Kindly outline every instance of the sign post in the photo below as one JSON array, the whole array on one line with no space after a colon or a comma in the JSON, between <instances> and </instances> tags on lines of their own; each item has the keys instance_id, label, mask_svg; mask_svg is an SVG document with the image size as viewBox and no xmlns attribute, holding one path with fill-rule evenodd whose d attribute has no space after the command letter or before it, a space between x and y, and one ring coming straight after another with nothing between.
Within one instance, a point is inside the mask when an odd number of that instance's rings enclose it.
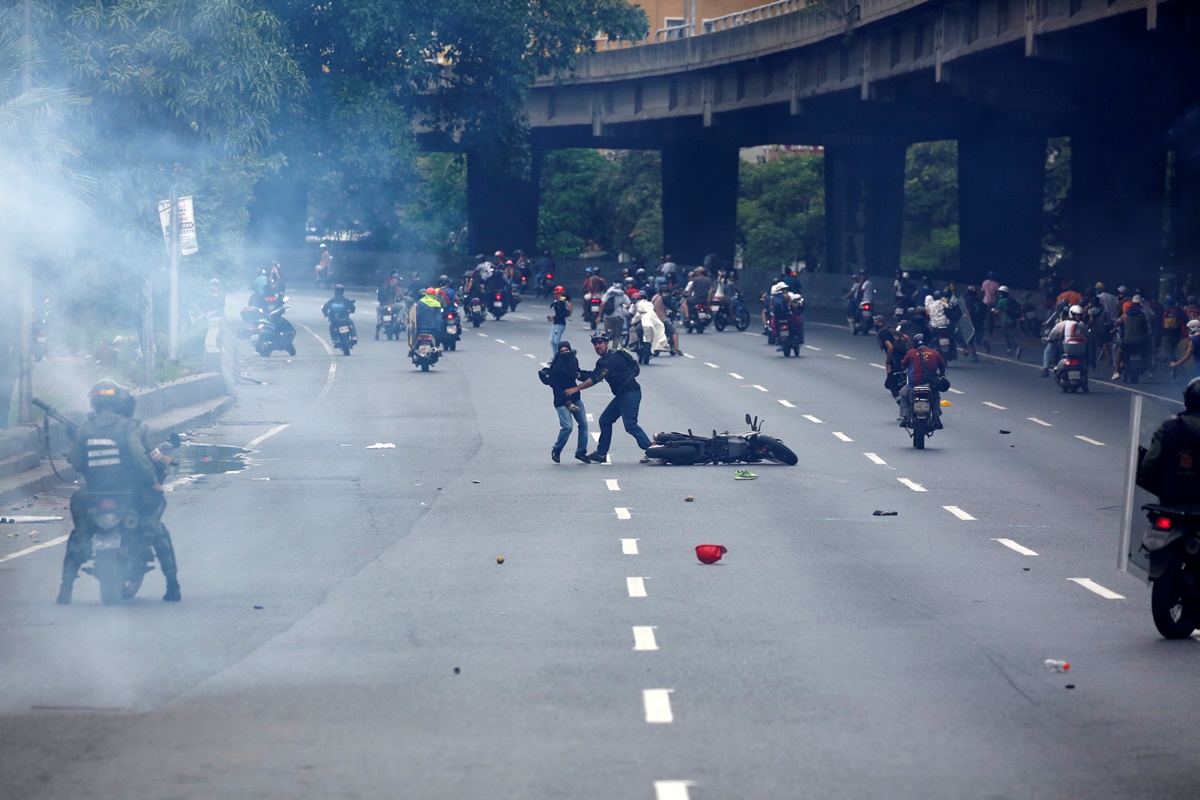
<instances>
[{"instance_id":1,"label":"sign post","mask_svg":"<svg viewBox=\"0 0 1200 800\"><path fill-rule=\"evenodd\" d=\"M160 221L168 249L169 261L169 321L168 358L173 361L178 361L179 307L179 259L181 255L188 255L198 252L191 196L178 197L176 189L173 185L171 199L159 202Z\"/></svg>"}]
</instances>

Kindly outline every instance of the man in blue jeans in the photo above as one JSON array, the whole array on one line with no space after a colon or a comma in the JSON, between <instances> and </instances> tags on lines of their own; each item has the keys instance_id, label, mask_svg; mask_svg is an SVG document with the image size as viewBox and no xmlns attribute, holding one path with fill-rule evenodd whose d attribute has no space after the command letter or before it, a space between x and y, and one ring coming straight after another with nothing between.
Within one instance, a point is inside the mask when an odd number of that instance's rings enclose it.
<instances>
[{"instance_id":1,"label":"man in blue jeans","mask_svg":"<svg viewBox=\"0 0 1200 800\"><path fill-rule=\"evenodd\" d=\"M626 432L633 436L639 447L644 451L651 445L651 440L637 422L641 399L641 389L635 378L640 371L637 360L627 352L619 348L611 349L606 334L596 332L591 338L598 360L595 368L585 380L577 386L566 390L565 394L569 397L602 381L607 381L614 396L598 419L601 431L596 451L588 456L592 462L605 463L611 442L613 425L618 418L622 419ZM651 463L648 458L643 457L640 463Z\"/></svg>"},{"instance_id":2,"label":"man in blue jeans","mask_svg":"<svg viewBox=\"0 0 1200 800\"><path fill-rule=\"evenodd\" d=\"M550 340L553 356L556 357L560 350L559 342L565 331L567 319L571 315L572 307L566 296L564 287L556 286L553 291L554 299L550 307L551 313L548 318L552 325Z\"/></svg>"},{"instance_id":3,"label":"man in blue jeans","mask_svg":"<svg viewBox=\"0 0 1200 800\"><path fill-rule=\"evenodd\" d=\"M588 425L582 400L565 395L566 390L575 387L579 372L578 360L568 341L559 341L558 350L546 373L546 381L553 391L554 397L553 403L560 422L560 430L556 441L552 448L551 457L555 463L560 463L562 451L569 440L573 427L573 422L578 424L578 435L575 458L585 464L592 462L586 453L587 449Z\"/></svg>"}]
</instances>

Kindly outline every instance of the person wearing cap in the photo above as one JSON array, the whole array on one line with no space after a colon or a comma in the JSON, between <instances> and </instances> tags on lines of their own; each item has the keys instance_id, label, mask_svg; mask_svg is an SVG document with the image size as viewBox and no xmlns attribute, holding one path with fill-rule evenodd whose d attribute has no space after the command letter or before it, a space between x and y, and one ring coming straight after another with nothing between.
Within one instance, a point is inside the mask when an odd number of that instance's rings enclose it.
<instances>
[{"instance_id":1,"label":"person wearing cap","mask_svg":"<svg viewBox=\"0 0 1200 800\"><path fill-rule=\"evenodd\" d=\"M1120 379L1120 368L1129 352L1136 349L1144 349L1148 353L1150 345L1150 328L1148 319L1142 307L1142 296L1134 295L1130 300L1125 311L1117 321L1115 326L1119 335L1118 347L1112 380ZM1146 378L1153 378L1152 365L1147 373Z\"/></svg>"},{"instance_id":2,"label":"person wearing cap","mask_svg":"<svg viewBox=\"0 0 1200 800\"><path fill-rule=\"evenodd\" d=\"M643 452L651 445L651 441L638 422L642 391L635 377L640 370L636 359L626 351L619 348L611 348L607 338L603 333L597 332L592 335L591 340L598 359L595 367L578 386L566 389L565 394L570 397L603 381L607 383L614 396L599 417L600 435L596 451L588 456L594 463L605 463L611 443L613 426L618 418L622 420L626 431L633 437ZM651 463L647 457L643 457L640 463Z\"/></svg>"},{"instance_id":3,"label":"person wearing cap","mask_svg":"<svg viewBox=\"0 0 1200 800\"><path fill-rule=\"evenodd\" d=\"M565 331L567 320L572 314L572 306L566 295L565 288L560 285L554 287L553 292L554 299L550 306L551 314L546 317L551 324L551 330L550 341L553 357L559 353L561 339Z\"/></svg>"}]
</instances>

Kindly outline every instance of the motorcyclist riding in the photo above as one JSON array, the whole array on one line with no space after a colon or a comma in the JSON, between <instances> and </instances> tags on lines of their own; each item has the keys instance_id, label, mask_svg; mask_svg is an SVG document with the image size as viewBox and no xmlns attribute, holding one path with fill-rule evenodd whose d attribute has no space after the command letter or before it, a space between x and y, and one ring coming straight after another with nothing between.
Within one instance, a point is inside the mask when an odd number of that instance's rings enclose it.
<instances>
[{"instance_id":1,"label":"motorcyclist riding","mask_svg":"<svg viewBox=\"0 0 1200 800\"><path fill-rule=\"evenodd\" d=\"M354 299L345 297L343 284L337 284L334 289L334 296L323 305L322 312L330 321L330 340L336 343L335 324L339 318L343 318L349 325L352 345L357 343L357 335L354 323L350 316L356 311Z\"/></svg>"},{"instance_id":2,"label":"motorcyclist riding","mask_svg":"<svg viewBox=\"0 0 1200 800\"><path fill-rule=\"evenodd\" d=\"M900 365L907 373L907 384L900 390L899 401L901 412L900 428L911 426L913 387L924 384L929 385L931 394L930 398L933 422L932 426L935 430L943 428L940 418L940 394L937 389L937 379L945 374L946 362L938 352L926 346L924 334L917 334L913 339L913 348L903 358Z\"/></svg>"},{"instance_id":3,"label":"motorcyclist riding","mask_svg":"<svg viewBox=\"0 0 1200 800\"><path fill-rule=\"evenodd\" d=\"M410 358L416 351L417 335L425 333L432 334L436 340L440 341L443 322L442 306L437 296L437 289L430 287L425 290L425 294L410 309L409 336L410 349L408 354Z\"/></svg>"}]
</instances>

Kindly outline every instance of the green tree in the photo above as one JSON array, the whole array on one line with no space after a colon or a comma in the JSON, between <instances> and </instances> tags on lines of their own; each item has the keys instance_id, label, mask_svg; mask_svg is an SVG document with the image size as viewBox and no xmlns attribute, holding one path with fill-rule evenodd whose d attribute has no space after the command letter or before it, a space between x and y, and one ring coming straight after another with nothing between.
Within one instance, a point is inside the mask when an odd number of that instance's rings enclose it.
<instances>
[{"instance_id":1,"label":"green tree","mask_svg":"<svg viewBox=\"0 0 1200 800\"><path fill-rule=\"evenodd\" d=\"M1065 261L1070 259L1071 230L1068 204L1071 190L1071 142L1069 138L1050 138L1047 143L1046 174L1044 202L1044 221L1043 252Z\"/></svg>"},{"instance_id":2,"label":"green tree","mask_svg":"<svg viewBox=\"0 0 1200 800\"><path fill-rule=\"evenodd\" d=\"M957 141L918 142L908 148L906 159L903 238L902 242L901 265L906 270L955 270L959 267Z\"/></svg>"},{"instance_id":3,"label":"green tree","mask_svg":"<svg viewBox=\"0 0 1200 800\"><path fill-rule=\"evenodd\" d=\"M612 243L610 220L614 204L612 194L604 189L611 186L611 175L615 170L614 165L597 150L573 149L550 152L545 155L541 170L541 201L539 211L539 249L549 251L558 257L576 258L593 245L607 251Z\"/></svg>"},{"instance_id":4,"label":"green tree","mask_svg":"<svg viewBox=\"0 0 1200 800\"><path fill-rule=\"evenodd\" d=\"M742 164L739 176L738 226L743 263L749 268L774 270L782 265L804 260L810 270L817 270L824 260L825 241L824 212L824 161L823 156L799 153L782 155L764 164Z\"/></svg>"},{"instance_id":5,"label":"green tree","mask_svg":"<svg viewBox=\"0 0 1200 800\"><path fill-rule=\"evenodd\" d=\"M622 151L615 156L614 169L607 174L607 183L601 190L611 197L611 249L628 255L639 262L653 266L663 253L662 230L661 154L656 151Z\"/></svg>"}]
</instances>

